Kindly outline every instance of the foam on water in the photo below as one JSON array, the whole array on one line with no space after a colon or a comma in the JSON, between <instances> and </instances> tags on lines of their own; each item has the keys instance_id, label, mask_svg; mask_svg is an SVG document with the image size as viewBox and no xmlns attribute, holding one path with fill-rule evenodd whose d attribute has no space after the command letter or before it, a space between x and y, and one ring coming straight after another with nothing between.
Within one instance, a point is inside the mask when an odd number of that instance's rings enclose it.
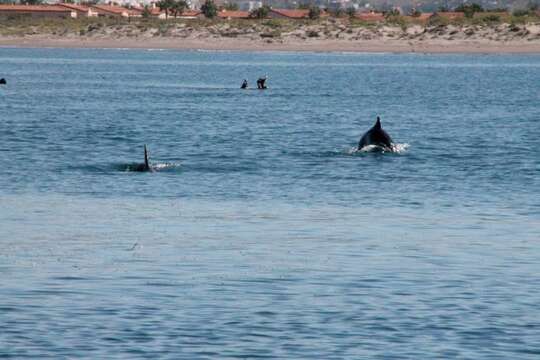
<instances>
[{"instance_id":1,"label":"foam on water","mask_svg":"<svg viewBox=\"0 0 540 360\"><path fill-rule=\"evenodd\" d=\"M406 143L393 143L391 150L386 147L382 147L377 145L367 145L360 149L357 147L352 147L347 150L347 154L366 153L376 153L399 154L403 154L408 151L410 145Z\"/></svg>"}]
</instances>

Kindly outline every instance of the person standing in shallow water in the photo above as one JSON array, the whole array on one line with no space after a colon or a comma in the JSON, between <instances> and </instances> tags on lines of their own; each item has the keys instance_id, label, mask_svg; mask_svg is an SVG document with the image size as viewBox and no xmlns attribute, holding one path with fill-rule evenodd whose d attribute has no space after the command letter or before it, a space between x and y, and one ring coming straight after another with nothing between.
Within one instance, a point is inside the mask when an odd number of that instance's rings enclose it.
<instances>
[{"instance_id":1,"label":"person standing in shallow water","mask_svg":"<svg viewBox=\"0 0 540 360\"><path fill-rule=\"evenodd\" d=\"M267 78L266 74L264 77L258 79L257 82L257 88L260 89L267 89L265 82L266 82Z\"/></svg>"},{"instance_id":2,"label":"person standing in shallow water","mask_svg":"<svg viewBox=\"0 0 540 360\"><path fill-rule=\"evenodd\" d=\"M241 89L247 89L248 87L248 83L246 79L244 79L241 86Z\"/></svg>"}]
</instances>

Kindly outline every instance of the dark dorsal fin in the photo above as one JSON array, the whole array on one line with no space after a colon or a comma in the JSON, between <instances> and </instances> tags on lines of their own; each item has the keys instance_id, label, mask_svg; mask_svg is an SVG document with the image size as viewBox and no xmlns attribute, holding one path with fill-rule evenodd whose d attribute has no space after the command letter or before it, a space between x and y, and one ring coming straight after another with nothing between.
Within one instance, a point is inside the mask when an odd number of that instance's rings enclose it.
<instances>
[{"instance_id":1,"label":"dark dorsal fin","mask_svg":"<svg viewBox=\"0 0 540 360\"><path fill-rule=\"evenodd\" d=\"M380 120L380 118L378 115L377 118L376 122L374 126L374 129L380 130L382 128Z\"/></svg>"},{"instance_id":2,"label":"dark dorsal fin","mask_svg":"<svg viewBox=\"0 0 540 360\"><path fill-rule=\"evenodd\" d=\"M150 168L149 163L148 157L148 153L146 143L144 146L144 158L145 168L148 169Z\"/></svg>"}]
</instances>

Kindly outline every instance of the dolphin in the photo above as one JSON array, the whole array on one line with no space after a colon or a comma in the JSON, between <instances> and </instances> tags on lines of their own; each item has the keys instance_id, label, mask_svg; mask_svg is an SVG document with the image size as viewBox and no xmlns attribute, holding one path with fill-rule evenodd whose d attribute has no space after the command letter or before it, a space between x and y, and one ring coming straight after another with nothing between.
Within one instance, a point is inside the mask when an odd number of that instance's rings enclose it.
<instances>
[{"instance_id":1,"label":"dolphin","mask_svg":"<svg viewBox=\"0 0 540 360\"><path fill-rule=\"evenodd\" d=\"M1 78L0 80L0 84L3 85L7 84L7 82L5 78Z\"/></svg>"},{"instance_id":2,"label":"dolphin","mask_svg":"<svg viewBox=\"0 0 540 360\"><path fill-rule=\"evenodd\" d=\"M138 164L133 167L132 171L143 172L153 172L153 168L152 167L149 163L147 147L148 146L144 145L144 163L142 164Z\"/></svg>"},{"instance_id":3,"label":"dolphin","mask_svg":"<svg viewBox=\"0 0 540 360\"><path fill-rule=\"evenodd\" d=\"M381 124L379 115L377 117L376 122L374 126L363 135L359 141L358 150L360 150L366 146L371 145L375 145L380 147L386 150L392 150L393 141L386 131L383 130Z\"/></svg>"}]
</instances>

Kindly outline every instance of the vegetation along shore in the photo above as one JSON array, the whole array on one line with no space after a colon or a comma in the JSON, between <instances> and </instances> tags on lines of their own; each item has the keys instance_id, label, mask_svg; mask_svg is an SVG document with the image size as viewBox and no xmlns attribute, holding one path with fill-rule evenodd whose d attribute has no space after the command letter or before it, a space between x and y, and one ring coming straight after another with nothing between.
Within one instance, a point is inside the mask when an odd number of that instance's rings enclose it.
<instances>
[{"instance_id":1,"label":"vegetation along shore","mask_svg":"<svg viewBox=\"0 0 540 360\"><path fill-rule=\"evenodd\" d=\"M142 9L138 16L52 17L33 17L7 16L0 23L0 46L55 47L162 48L224 50L364 51L369 52L435 52L540 53L540 13L536 10L517 12L437 12L428 14L414 13L405 15L394 12L381 13L327 12L323 10L289 10L290 16L271 16L269 9L251 13L216 9L212 16L205 16L204 12L186 11L167 12L166 16L150 16L150 9ZM162 15L161 9L151 9L157 14ZM135 9L128 9L130 14L136 14Z\"/></svg>"}]
</instances>

